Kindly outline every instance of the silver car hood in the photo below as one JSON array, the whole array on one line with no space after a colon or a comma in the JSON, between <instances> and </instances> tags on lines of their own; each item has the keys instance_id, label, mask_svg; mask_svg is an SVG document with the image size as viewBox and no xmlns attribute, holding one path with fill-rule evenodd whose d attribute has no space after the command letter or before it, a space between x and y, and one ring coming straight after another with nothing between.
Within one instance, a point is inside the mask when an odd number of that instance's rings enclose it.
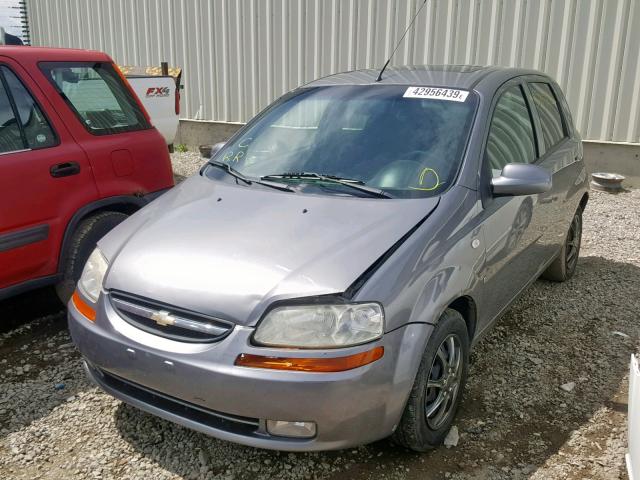
<instances>
[{"instance_id":1,"label":"silver car hood","mask_svg":"<svg viewBox=\"0 0 640 480\"><path fill-rule=\"evenodd\" d=\"M213 181L196 175L162 196L115 229L98 244L111 263L105 282L105 289L115 289L183 308L227 319L243 325L254 325L269 303L278 300L343 292L373 263L437 206L438 198L388 200L362 197L299 194Z\"/></svg>"}]
</instances>

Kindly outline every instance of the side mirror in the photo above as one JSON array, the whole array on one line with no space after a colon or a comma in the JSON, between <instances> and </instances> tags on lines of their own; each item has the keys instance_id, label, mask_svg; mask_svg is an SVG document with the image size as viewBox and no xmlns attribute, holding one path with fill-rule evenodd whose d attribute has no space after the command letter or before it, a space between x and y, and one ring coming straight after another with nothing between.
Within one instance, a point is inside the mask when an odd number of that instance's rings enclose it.
<instances>
[{"instance_id":1,"label":"side mirror","mask_svg":"<svg viewBox=\"0 0 640 480\"><path fill-rule=\"evenodd\" d=\"M537 194L546 192L550 190L552 186L552 176L547 170L539 166L531 164L526 164L512 163L504 166L500 176L496 177L491 180L492 193L496 196L515 196Z\"/></svg>"},{"instance_id":2,"label":"side mirror","mask_svg":"<svg viewBox=\"0 0 640 480\"><path fill-rule=\"evenodd\" d=\"M215 144L214 144L211 149L211 154L209 158L211 158L226 145L226 142L219 142Z\"/></svg>"},{"instance_id":3,"label":"side mirror","mask_svg":"<svg viewBox=\"0 0 640 480\"><path fill-rule=\"evenodd\" d=\"M199 148L201 158L209 160L220 150L225 146L225 142L219 142L213 145L200 145Z\"/></svg>"}]
</instances>

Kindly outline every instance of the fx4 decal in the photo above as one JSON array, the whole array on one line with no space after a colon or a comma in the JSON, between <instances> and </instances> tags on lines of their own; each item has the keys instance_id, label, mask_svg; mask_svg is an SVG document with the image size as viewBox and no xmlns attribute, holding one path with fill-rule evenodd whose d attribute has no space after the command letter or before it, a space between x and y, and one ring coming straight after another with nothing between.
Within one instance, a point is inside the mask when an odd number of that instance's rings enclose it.
<instances>
[{"instance_id":1,"label":"fx4 decal","mask_svg":"<svg viewBox=\"0 0 640 480\"><path fill-rule=\"evenodd\" d=\"M170 92L170 91L169 87L149 87L146 92L146 97L164 97L169 96Z\"/></svg>"}]
</instances>

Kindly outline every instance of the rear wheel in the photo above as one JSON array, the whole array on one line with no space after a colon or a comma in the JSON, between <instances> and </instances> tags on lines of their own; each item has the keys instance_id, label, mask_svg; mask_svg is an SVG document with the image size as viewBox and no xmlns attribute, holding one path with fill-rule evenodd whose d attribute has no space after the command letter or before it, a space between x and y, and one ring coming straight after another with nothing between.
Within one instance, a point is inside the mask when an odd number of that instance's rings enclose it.
<instances>
[{"instance_id":1,"label":"rear wheel","mask_svg":"<svg viewBox=\"0 0 640 480\"><path fill-rule=\"evenodd\" d=\"M82 221L74 233L61 258L64 263L63 268L63 280L56 285L56 292L61 301L66 304L69 300L76 286L88 257L96 246L97 242L111 230L129 216L119 212L106 211L89 217Z\"/></svg>"},{"instance_id":2,"label":"rear wheel","mask_svg":"<svg viewBox=\"0 0 640 480\"><path fill-rule=\"evenodd\" d=\"M415 381L402 417L393 437L396 442L410 449L421 452L437 447L442 443L449 430L457 412L466 380L468 366L469 342L466 324L460 313L452 309L447 309L440 318L427 344Z\"/></svg>"},{"instance_id":3,"label":"rear wheel","mask_svg":"<svg viewBox=\"0 0 640 480\"><path fill-rule=\"evenodd\" d=\"M558 256L541 276L545 279L558 282L562 282L568 280L574 275L576 268L580 251L582 232L582 209L579 207L573 218L563 246Z\"/></svg>"}]
</instances>

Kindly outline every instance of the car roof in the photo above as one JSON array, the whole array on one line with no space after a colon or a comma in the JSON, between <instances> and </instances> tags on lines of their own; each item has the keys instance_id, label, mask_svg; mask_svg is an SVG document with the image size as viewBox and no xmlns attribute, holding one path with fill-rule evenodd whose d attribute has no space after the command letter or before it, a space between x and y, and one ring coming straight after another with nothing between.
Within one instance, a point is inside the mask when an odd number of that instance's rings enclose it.
<instances>
[{"instance_id":1,"label":"car roof","mask_svg":"<svg viewBox=\"0 0 640 480\"><path fill-rule=\"evenodd\" d=\"M546 75L539 71L523 69L494 66L464 65L406 65L408 66L389 67L384 71L381 82L376 82L380 69L364 69L330 75L313 81L305 85L305 87L345 85L379 85L436 86L467 89L482 89L482 85L492 86L499 85L512 78L523 75Z\"/></svg>"},{"instance_id":2,"label":"car roof","mask_svg":"<svg viewBox=\"0 0 640 480\"><path fill-rule=\"evenodd\" d=\"M93 50L75 49L25 46L0 46L0 55L14 58L18 60L30 62L49 61L111 61L110 57L106 54L102 52Z\"/></svg>"}]
</instances>

